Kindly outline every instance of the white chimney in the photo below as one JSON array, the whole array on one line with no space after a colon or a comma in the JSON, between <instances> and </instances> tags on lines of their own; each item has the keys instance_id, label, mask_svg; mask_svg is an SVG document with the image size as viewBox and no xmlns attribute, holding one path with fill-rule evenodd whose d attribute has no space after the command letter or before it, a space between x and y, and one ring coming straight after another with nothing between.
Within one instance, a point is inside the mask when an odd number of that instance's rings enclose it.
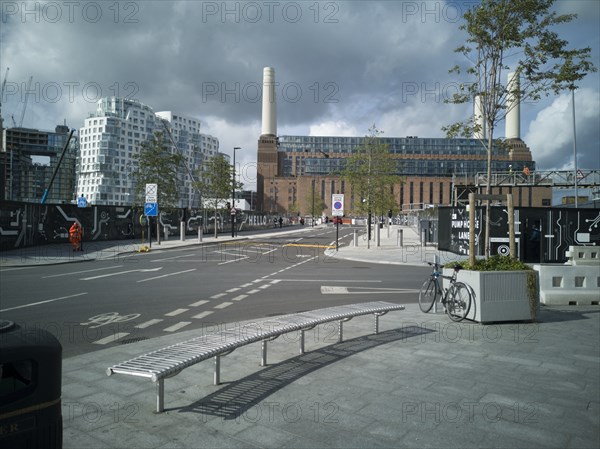
<instances>
[{"instance_id":1,"label":"white chimney","mask_svg":"<svg viewBox=\"0 0 600 449\"><path fill-rule=\"evenodd\" d=\"M479 126L479 130L473 134L475 139L485 140L487 137L486 126L486 122L484 118L484 113L483 109L480 95L476 95L474 98L474 113L475 123Z\"/></svg>"},{"instance_id":2,"label":"white chimney","mask_svg":"<svg viewBox=\"0 0 600 449\"><path fill-rule=\"evenodd\" d=\"M510 139L520 139L520 83L518 74L513 72L508 74L507 88L509 93L507 99L507 112L505 120L505 138Z\"/></svg>"},{"instance_id":3,"label":"white chimney","mask_svg":"<svg viewBox=\"0 0 600 449\"><path fill-rule=\"evenodd\" d=\"M262 108L262 130L261 135L270 135L277 136L276 115L275 81L275 73L273 68L269 67L264 67L263 72Z\"/></svg>"}]
</instances>

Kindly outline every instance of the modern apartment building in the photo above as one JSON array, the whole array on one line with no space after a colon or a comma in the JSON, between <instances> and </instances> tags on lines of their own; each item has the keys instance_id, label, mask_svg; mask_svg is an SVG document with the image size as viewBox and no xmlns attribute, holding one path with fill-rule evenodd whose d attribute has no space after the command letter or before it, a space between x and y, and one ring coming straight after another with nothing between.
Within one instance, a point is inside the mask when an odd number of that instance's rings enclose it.
<instances>
[{"instance_id":1,"label":"modern apartment building","mask_svg":"<svg viewBox=\"0 0 600 449\"><path fill-rule=\"evenodd\" d=\"M0 155L0 199L29 202L40 202L46 189L50 188L50 182L55 171L54 180L45 201L51 203L69 203L74 200L75 178L75 163L78 150L78 141L75 135L71 140L61 160L62 152L68 139L69 129L67 125L58 125L53 132L19 127L3 129L2 144Z\"/></svg>"},{"instance_id":2,"label":"modern apartment building","mask_svg":"<svg viewBox=\"0 0 600 449\"><path fill-rule=\"evenodd\" d=\"M178 207L198 207L201 201L192 186L193 180L204 157L215 154L218 150L218 138L200 133L200 121L168 111L155 113L151 107L137 101L123 98L109 97L98 101L96 110L86 120L80 131L80 152L77 165L77 196L84 195L90 204L115 205L130 205L135 203L134 193L135 187L132 174L137 168L136 156L143 142L148 141L156 131L163 132L171 143L171 151L178 151L184 155L187 169L180 175L180 199Z\"/></svg>"}]
</instances>

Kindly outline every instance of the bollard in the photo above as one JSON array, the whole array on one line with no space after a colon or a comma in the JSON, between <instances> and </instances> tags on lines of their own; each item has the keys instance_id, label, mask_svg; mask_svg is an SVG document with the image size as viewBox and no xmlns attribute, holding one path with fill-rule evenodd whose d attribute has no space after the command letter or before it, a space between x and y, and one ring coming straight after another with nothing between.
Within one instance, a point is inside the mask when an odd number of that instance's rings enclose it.
<instances>
[{"instance_id":1,"label":"bollard","mask_svg":"<svg viewBox=\"0 0 600 449\"><path fill-rule=\"evenodd\" d=\"M164 240L167 241L169 236L169 231L167 227L168 226L164 226L163 231L164 229Z\"/></svg>"},{"instance_id":2,"label":"bollard","mask_svg":"<svg viewBox=\"0 0 600 449\"><path fill-rule=\"evenodd\" d=\"M355 229L353 232L353 245L354 247L358 247L358 231Z\"/></svg>"},{"instance_id":3,"label":"bollard","mask_svg":"<svg viewBox=\"0 0 600 449\"><path fill-rule=\"evenodd\" d=\"M402 229L398 229L397 234L397 246L402 247L403 247L403 231Z\"/></svg>"},{"instance_id":4,"label":"bollard","mask_svg":"<svg viewBox=\"0 0 600 449\"><path fill-rule=\"evenodd\" d=\"M377 224L375 233L376 247L380 247L381 228L378 222Z\"/></svg>"},{"instance_id":5,"label":"bollard","mask_svg":"<svg viewBox=\"0 0 600 449\"><path fill-rule=\"evenodd\" d=\"M185 222L181 221L180 224L180 241L185 241Z\"/></svg>"},{"instance_id":6,"label":"bollard","mask_svg":"<svg viewBox=\"0 0 600 449\"><path fill-rule=\"evenodd\" d=\"M198 243L201 243L202 241L202 226L199 225L198 228Z\"/></svg>"}]
</instances>

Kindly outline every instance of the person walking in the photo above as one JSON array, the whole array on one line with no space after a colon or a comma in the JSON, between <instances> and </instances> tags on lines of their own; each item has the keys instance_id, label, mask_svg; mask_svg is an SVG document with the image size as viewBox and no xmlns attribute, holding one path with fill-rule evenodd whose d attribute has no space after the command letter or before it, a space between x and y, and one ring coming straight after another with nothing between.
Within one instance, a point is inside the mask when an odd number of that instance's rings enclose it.
<instances>
[{"instance_id":1,"label":"person walking","mask_svg":"<svg viewBox=\"0 0 600 449\"><path fill-rule=\"evenodd\" d=\"M278 222L279 220L279 227L282 228L283 220L283 219L280 215Z\"/></svg>"},{"instance_id":2,"label":"person walking","mask_svg":"<svg viewBox=\"0 0 600 449\"><path fill-rule=\"evenodd\" d=\"M83 251L82 246L82 239L83 231L81 227L78 222L74 222L69 231L69 239L74 251Z\"/></svg>"}]
</instances>

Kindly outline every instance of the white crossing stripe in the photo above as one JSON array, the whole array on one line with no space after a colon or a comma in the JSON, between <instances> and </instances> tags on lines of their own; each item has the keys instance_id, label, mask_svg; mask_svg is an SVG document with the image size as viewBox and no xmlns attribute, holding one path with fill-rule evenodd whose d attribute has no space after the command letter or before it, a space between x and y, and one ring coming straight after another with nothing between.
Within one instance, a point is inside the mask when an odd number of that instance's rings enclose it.
<instances>
[{"instance_id":1,"label":"white crossing stripe","mask_svg":"<svg viewBox=\"0 0 600 449\"><path fill-rule=\"evenodd\" d=\"M274 279L276 280L271 280L270 283L272 284L276 284L282 281L280 280Z\"/></svg>"},{"instance_id":2,"label":"white crossing stripe","mask_svg":"<svg viewBox=\"0 0 600 449\"><path fill-rule=\"evenodd\" d=\"M212 296L211 295L211 299L218 299L224 296L226 296L226 294L224 293L218 293L220 294L216 294Z\"/></svg>"},{"instance_id":3,"label":"white crossing stripe","mask_svg":"<svg viewBox=\"0 0 600 449\"><path fill-rule=\"evenodd\" d=\"M222 309L227 307L233 304L232 302L224 302L218 305L214 306L215 309Z\"/></svg>"},{"instance_id":4,"label":"white crossing stripe","mask_svg":"<svg viewBox=\"0 0 600 449\"><path fill-rule=\"evenodd\" d=\"M237 296L233 298L232 297L232 301L239 301L249 296L246 294L242 294Z\"/></svg>"},{"instance_id":5,"label":"white crossing stripe","mask_svg":"<svg viewBox=\"0 0 600 449\"><path fill-rule=\"evenodd\" d=\"M243 288L244 288L248 287L252 285L252 283L247 283L240 286Z\"/></svg>"},{"instance_id":6,"label":"white crossing stripe","mask_svg":"<svg viewBox=\"0 0 600 449\"><path fill-rule=\"evenodd\" d=\"M156 324L164 320L161 319L153 319L135 326L135 328L143 329L148 327L154 324Z\"/></svg>"},{"instance_id":7,"label":"white crossing stripe","mask_svg":"<svg viewBox=\"0 0 600 449\"><path fill-rule=\"evenodd\" d=\"M106 344L114 342L119 339L129 335L129 333L114 333L114 334L101 339L93 342L93 344L105 345Z\"/></svg>"},{"instance_id":8,"label":"white crossing stripe","mask_svg":"<svg viewBox=\"0 0 600 449\"><path fill-rule=\"evenodd\" d=\"M192 317L192 318L196 319L200 319L204 318L209 315L215 313L212 311L204 311Z\"/></svg>"},{"instance_id":9,"label":"white crossing stripe","mask_svg":"<svg viewBox=\"0 0 600 449\"><path fill-rule=\"evenodd\" d=\"M248 294L252 294L256 293L260 291L259 289L255 289L245 292Z\"/></svg>"},{"instance_id":10,"label":"white crossing stripe","mask_svg":"<svg viewBox=\"0 0 600 449\"><path fill-rule=\"evenodd\" d=\"M234 288L233 288L226 290L226 292L231 293L235 292L241 289L242 288L236 287Z\"/></svg>"},{"instance_id":11,"label":"white crossing stripe","mask_svg":"<svg viewBox=\"0 0 600 449\"><path fill-rule=\"evenodd\" d=\"M200 306L209 302L208 300L200 300L196 302L189 305L191 307L196 307Z\"/></svg>"},{"instance_id":12,"label":"white crossing stripe","mask_svg":"<svg viewBox=\"0 0 600 449\"><path fill-rule=\"evenodd\" d=\"M166 332L174 332L192 323L190 322L180 322L163 330Z\"/></svg>"},{"instance_id":13,"label":"white crossing stripe","mask_svg":"<svg viewBox=\"0 0 600 449\"><path fill-rule=\"evenodd\" d=\"M260 285L259 289L265 289L270 287L272 285L270 284L266 284L261 286Z\"/></svg>"},{"instance_id":14,"label":"white crossing stripe","mask_svg":"<svg viewBox=\"0 0 600 449\"><path fill-rule=\"evenodd\" d=\"M189 310L190 309L177 309L173 311L165 314L165 316L175 316L185 312Z\"/></svg>"}]
</instances>

